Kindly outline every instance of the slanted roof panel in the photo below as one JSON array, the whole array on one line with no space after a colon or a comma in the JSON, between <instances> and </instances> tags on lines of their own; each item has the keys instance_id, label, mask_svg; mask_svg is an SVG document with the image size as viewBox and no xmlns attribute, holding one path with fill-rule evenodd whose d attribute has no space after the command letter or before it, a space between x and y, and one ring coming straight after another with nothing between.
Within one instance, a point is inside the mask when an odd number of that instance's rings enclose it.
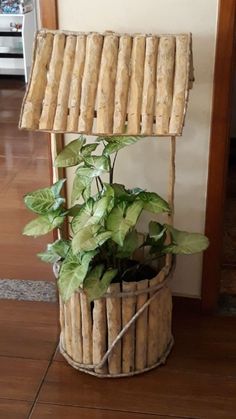
<instances>
[{"instance_id":1,"label":"slanted roof panel","mask_svg":"<svg viewBox=\"0 0 236 419\"><path fill-rule=\"evenodd\" d=\"M82 133L96 135L149 135L158 136L181 135L186 111L189 87L191 86L192 68L191 34L167 35L147 35L143 34L125 35L108 32L104 34L96 33L80 33L42 30L36 34L32 72L23 104L19 127L23 129L65 133Z\"/></svg>"}]
</instances>

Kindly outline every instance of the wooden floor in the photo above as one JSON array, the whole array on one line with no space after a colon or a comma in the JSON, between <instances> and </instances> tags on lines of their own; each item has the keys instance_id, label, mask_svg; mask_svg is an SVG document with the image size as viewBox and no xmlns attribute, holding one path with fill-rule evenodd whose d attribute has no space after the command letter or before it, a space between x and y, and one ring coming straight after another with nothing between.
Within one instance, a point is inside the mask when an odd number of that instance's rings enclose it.
<instances>
[{"instance_id":1,"label":"wooden floor","mask_svg":"<svg viewBox=\"0 0 236 419\"><path fill-rule=\"evenodd\" d=\"M236 318L224 317L204 317L194 312L191 306L187 307L177 304L174 311L174 328L175 346L165 366L143 375L124 379L100 379L78 372L68 365L56 351L58 337L57 314L57 305L49 303L10 301L5 300L0 303L0 328L1 332L0 349L0 419L7 419L125 419L179 418L236 419Z\"/></svg>"},{"instance_id":2,"label":"wooden floor","mask_svg":"<svg viewBox=\"0 0 236 419\"><path fill-rule=\"evenodd\" d=\"M34 215L24 208L23 201L23 195L32 190L46 186L50 184L48 149L48 139L47 135L36 133L30 133L23 131L19 131L17 127L18 123L21 104L25 89L25 85L23 81L10 78L4 78L0 77L0 131L1 135L0 142L0 223L0 278L6 278L40 280L47 280L52 279L51 268L47 265L38 260L36 254L44 248L47 242L53 238L49 235L41 239L34 239L22 236L21 232L24 226Z\"/></svg>"}]
</instances>

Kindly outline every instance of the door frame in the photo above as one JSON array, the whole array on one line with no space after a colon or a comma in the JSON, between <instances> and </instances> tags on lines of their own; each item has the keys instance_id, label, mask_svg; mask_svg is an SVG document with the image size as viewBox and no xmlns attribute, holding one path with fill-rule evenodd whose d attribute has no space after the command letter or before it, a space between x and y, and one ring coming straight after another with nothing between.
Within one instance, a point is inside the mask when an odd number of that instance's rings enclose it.
<instances>
[{"instance_id":1,"label":"door frame","mask_svg":"<svg viewBox=\"0 0 236 419\"><path fill-rule=\"evenodd\" d=\"M203 259L202 292L202 308L204 312L214 311L217 309L220 286L221 272L222 248L224 206L225 198L225 188L227 172L229 152L229 133L231 114L231 105L233 78L233 71L235 68L235 62L236 54L235 49L236 15L236 0L220 0L219 5L218 26L217 33L215 63L214 76L212 116L209 157L208 185L207 190L205 233L208 237L210 241L210 246L204 254Z\"/></svg>"}]
</instances>

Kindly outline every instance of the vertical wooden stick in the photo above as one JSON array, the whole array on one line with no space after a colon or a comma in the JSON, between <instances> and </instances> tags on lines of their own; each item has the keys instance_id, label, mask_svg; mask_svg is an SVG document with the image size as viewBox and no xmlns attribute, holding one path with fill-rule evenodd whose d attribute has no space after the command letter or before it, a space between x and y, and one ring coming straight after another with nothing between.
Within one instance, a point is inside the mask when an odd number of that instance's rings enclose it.
<instances>
[{"instance_id":1,"label":"vertical wooden stick","mask_svg":"<svg viewBox=\"0 0 236 419\"><path fill-rule=\"evenodd\" d=\"M71 78L71 74L74 62L74 58L76 42L76 37L74 36L68 35L66 39L66 43L63 61L63 66L62 71L58 93L56 113L55 116L53 129L56 131L65 131L67 126L68 104L69 95L70 89Z\"/></svg>"},{"instance_id":2,"label":"vertical wooden stick","mask_svg":"<svg viewBox=\"0 0 236 419\"><path fill-rule=\"evenodd\" d=\"M143 93L142 104L142 126L141 133L147 135L153 134L154 110L155 94L156 76L157 54L158 42L158 38L154 36L148 36L146 39L146 48L145 57L144 76Z\"/></svg>"},{"instance_id":3,"label":"vertical wooden stick","mask_svg":"<svg viewBox=\"0 0 236 419\"><path fill-rule=\"evenodd\" d=\"M129 93L128 114L128 124L127 133L130 133L136 135L140 133L140 120L142 100L143 81L144 71L145 44L146 39L144 35L134 36L133 43L132 53L131 60L131 70L130 89Z\"/></svg>"},{"instance_id":4,"label":"vertical wooden stick","mask_svg":"<svg viewBox=\"0 0 236 419\"><path fill-rule=\"evenodd\" d=\"M78 35L77 37L75 53L74 65L72 73L71 83L70 87L69 104L69 111L67 125L67 132L77 132L78 126L78 122L80 105L81 93L82 81L84 69L85 58L86 44L86 35Z\"/></svg>"},{"instance_id":5,"label":"vertical wooden stick","mask_svg":"<svg viewBox=\"0 0 236 419\"><path fill-rule=\"evenodd\" d=\"M71 314L71 299L70 299L64 303L64 308L65 326L65 337L64 335L65 343L65 347L66 351L71 358L72 356L72 333Z\"/></svg>"},{"instance_id":6,"label":"vertical wooden stick","mask_svg":"<svg viewBox=\"0 0 236 419\"><path fill-rule=\"evenodd\" d=\"M135 335L135 324L132 324L128 330L123 337L122 342L122 373L128 373L134 371L135 359L134 355ZM122 298L122 329L133 316L135 313L136 299L135 295L134 296ZM122 282L122 288L123 292L128 291L136 291L136 282Z\"/></svg>"},{"instance_id":7,"label":"vertical wooden stick","mask_svg":"<svg viewBox=\"0 0 236 419\"><path fill-rule=\"evenodd\" d=\"M147 321L148 309L146 309L139 317L136 321L136 327L135 360L135 369L140 370L144 369L147 365ZM148 293L144 293L137 296L137 302L136 311L138 311L144 304L147 300L148 296ZM148 280L144 280L137 282L137 290L145 290L148 286Z\"/></svg>"},{"instance_id":8,"label":"vertical wooden stick","mask_svg":"<svg viewBox=\"0 0 236 419\"><path fill-rule=\"evenodd\" d=\"M92 364L92 324L91 311L91 307L87 297L85 293L81 292L80 295L81 308L82 320L82 328L83 350L83 363L86 364Z\"/></svg>"},{"instance_id":9,"label":"vertical wooden stick","mask_svg":"<svg viewBox=\"0 0 236 419\"><path fill-rule=\"evenodd\" d=\"M43 103L43 107L42 112L39 123L39 129L48 130L52 130L56 108L58 91L61 74L62 67L63 63L64 47L65 43L65 35L62 33L57 33L54 35L52 55L50 64L49 69L46 89Z\"/></svg>"},{"instance_id":10,"label":"vertical wooden stick","mask_svg":"<svg viewBox=\"0 0 236 419\"><path fill-rule=\"evenodd\" d=\"M129 84L130 70L130 60L131 52L132 40L131 36L127 35L120 36L119 47L118 60L117 67L117 71L115 87L115 106L114 111L113 134L123 134L125 130L125 123L127 111L127 105Z\"/></svg>"},{"instance_id":11,"label":"vertical wooden stick","mask_svg":"<svg viewBox=\"0 0 236 419\"><path fill-rule=\"evenodd\" d=\"M177 35L176 38L176 52L174 86L173 102L171 115L170 122L169 132L177 135L181 135L183 123L188 89L189 77L189 73L188 69L189 63L189 53L190 39L189 35Z\"/></svg>"},{"instance_id":12,"label":"vertical wooden stick","mask_svg":"<svg viewBox=\"0 0 236 419\"><path fill-rule=\"evenodd\" d=\"M121 298L109 297L106 300L107 317L108 333L108 346L109 348L121 330ZM121 342L119 341L114 348L108 360L108 368L110 374L117 374L121 372ZM108 292L120 292L120 283L114 283L109 287Z\"/></svg>"},{"instance_id":13,"label":"vertical wooden stick","mask_svg":"<svg viewBox=\"0 0 236 419\"><path fill-rule=\"evenodd\" d=\"M61 335L62 345L65 350L65 322L64 307L64 303L60 295L59 296L59 313L60 319Z\"/></svg>"},{"instance_id":14,"label":"vertical wooden stick","mask_svg":"<svg viewBox=\"0 0 236 419\"><path fill-rule=\"evenodd\" d=\"M49 33L41 33L37 36L36 43L36 53L35 60L33 68L31 80L29 89L21 117L21 127L28 129L37 129L41 112L42 102L44 97L45 89L47 82L47 69L49 65L51 57L53 42L53 34Z\"/></svg>"},{"instance_id":15,"label":"vertical wooden stick","mask_svg":"<svg viewBox=\"0 0 236 419\"><path fill-rule=\"evenodd\" d=\"M168 201L171 211L167 216L167 222L171 225L173 225L174 219L174 200L175 178L175 167L176 145L176 139L175 137L171 137L170 142L170 152L169 171L168 192ZM166 257L166 265L169 269L171 268L172 260L172 254L167 254ZM170 241L170 235L168 232L167 239L167 243L171 242Z\"/></svg>"},{"instance_id":16,"label":"vertical wooden stick","mask_svg":"<svg viewBox=\"0 0 236 419\"><path fill-rule=\"evenodd\" d=\"M81 314L80 293L76 292L72 295L71 300L71 317L72 327L71 331L72 335L72 348L73 360L79 363L83 363L83 357L82 336L82 329Z\"/></svg>"},{"instance_id":17,"label":"vertical wooden stick","mask_svg":"<svg viewBox=\"0 0 236 419\"><path fill-rule=\"evenodd\" d=\"M159 355L159 337L157 331L157 327L159 312L159 303L161 291L155 299L151 302L149 306L148 319L148 341L147 362L147 366L151 366L156 363ZM161 271L158 275L149 281L149 287L152 287L160 283L164 280L164 273ZM155 291L149 293L151 297Z\"/></svg>"},{"instance_id":18,"label":"vertical wooden stick","mask_svg":"<svg viewBox=\"0 0 236 419\"><path fill-rule=\"evenodd\" d=\"M118 37L114 35L110 34L104 37L104 41L102 53L97 95L97 121L96 132L99 134L108 134L112 133L113 129L114 96L115 82L117 67L118 43Z\"/></svg>"},{"instance_id":19,"label":"vertical wooden stick","mask_svg":"<svg viewBox=\"0 0 236 419\"><path fill-rule=\"evenodd\" d=\"M97 87L101 55L103 40L103 36L99 34L94 33L87 36L86 47L86 57L85 62L84 73L82 83L81 101L80 110L78 129L79 132L91 132L93 124L95 102L96 96Z\"/></svg>"},{"instance_id":20,"label":"vertical wooden stick","mask_svg":"<svg viewBox=\"0 0 236 419\"><path fill-rule=\"evenodd\" d=\"M169 130L169 123L171 112L172 101L173 87L173 80L175 57L175 38L172 36L161 36L159 42L157 62L157 71L156 94L156 135L163 135L168 134Z\"/></svg>"},{"instance_id":21,"label":"vertical wooden stick","mask_svg":"<svg viewBox=\"0 0 236 419\"><path fill-rule=\"evenodd\" d=\"M94 300L93 317L93 364L95 365L99 363L102 359L106 351L107 347L107 333L106 310L106 304L105 299ZM104 367L95 369L95 372L100 373L106 373L107 371L106 364Z\"/></svg>"}]
</instances>

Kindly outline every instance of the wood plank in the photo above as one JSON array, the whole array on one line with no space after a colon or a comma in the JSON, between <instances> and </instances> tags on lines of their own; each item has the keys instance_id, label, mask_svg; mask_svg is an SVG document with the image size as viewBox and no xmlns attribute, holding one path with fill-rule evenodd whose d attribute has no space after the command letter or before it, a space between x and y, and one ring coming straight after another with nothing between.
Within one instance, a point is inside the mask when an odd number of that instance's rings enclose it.
<instances>
[{"instance_id":1,"label":"wood plank","mask_svg":"<svg viewBox=\"0 0 236 419\"><path fill-rule=\"evenodd\" d=\"M36 393L41 383L45 373L48 365L48 361L8 357L0 357L0 369L1 373L0 378L0 390L1 398L18 400L33 401Z\"/></svg>"},{"instance_id":2,"label":"wood plank","mask_svg":"<svg viewBox=\"0 0 236 419\"><path fill-rule=\"evenodd\" d=\"M36 41L37 45L36 53L28 92L28 93L24 103L24 109L21 115L21 127L29 129L37 129L39 124L39 120L41 113L41 107L45 92L45 88L47 83L47 69L50 62L53 44L53 35L50 33L39 33Z\"/></svg>"},{"instance_id":3,"label":"wood plank","mask_svg":"<svg viewBox=\"0 0 236 419\"><path fill-rule=\"evenodd\" d=\"M170 133L178 135L181 135L184 121L185 111L187 98L189 78L189 46L190 40L189 35L176 35L176 50L175 67L175 71L173 93L173 98L169 129Z\"/></svg>"},{"instance_id":4,"label":"wood plank","mask_svg":"<svg viewBox=\"0 0 236 419\"><path fill-rule=\"evenodd\" d=\"M113 134L123 134L125 130L125 124L127 112L127 106L129 85L130 71L130 58L131 54L132 40L131 36L127 35L120 36L119 45L119 51L118 56L117 71L115 89L115 106L114 111Z\"/></svg>"},{"instance_id":5,"label":"wood plank","mask_svg":"<svg viewBox=\"0 0 236 419\"><path fill-rule=\"evenodd\" d=\"M169 131L169 123L171 112L173 89L174 63L175 65L175 37L171 36L161 36L159 41L157 63L157 70L156 93L156 108L155 112L156 116L156 134L158 135L167 134Z\"/></svg>"},{"instance_id":6,"label":"wood plank","mask_svg":"<svg viewBox=\"0 0 236 419\"><path fill-rule=\"evenodd\" d=\"M6 300L1 300L0 305L0 328L1 332L0 347L0 356L5 356L29 358L34 359L49 360L55 349L58 338L58 309L56 304L51 303L22 301Z\"/></svg>"},{"instance_id":7,"label":"wood plank","mask_svg":"<svg viewBox=\"0 0 236 419\"><path fill-rule=\"evenodd\" d=\"M24 419L28 417L30 410L31 406L31 402L6 400L0 399L0 417L6 419Z\"/></svg>"},{"instance_id":8,"label":"wood plank","mask_svg":"<svg viewBox=\"0 0 236 419\"><path fill-rule=\"evenodd\" d=\"M86 35L77 35L76 47L75 52L74 65L71 78L70 92L69 99L69 110L67 124L67 132L77 132L80 104L81 94L82 80L83 76L85 59L86 39Z\"/></svg>"},{"instance_id":9,"label":"wood plank","mask_svg":"<svg viewBox=\"0 0 236 419\"><path fill-rule=\"evenodd\" d=\"M61 77L58 92L57 101L57 105L53 128L56 131L65 131L67 126L68 109L68 105L70 89L71 79L71 75L74 64L75 53L76 41L76 37L68 35L66 38L66 42L63 60L63 65Z\"/></svg>"},{"instance_id":10,"label":"wood plank","mask_svg":"<svg viewBox=\"0 0 236 419\"><path fill-rule=\"evenodd\" d=\"M103 40L103 36L99 34L94 33L87 35L86 48L86 55L84 73L82 84L81 102L78 129L79 132L91 132L93 124L95 102L97 87L101 55Z\"/></svg>"},{"instance_id":11,"label":"wood plank","mask_svg":"<svg viewBox=\"0 0 236 419\"><path fill-rule=\"evenodd\" d=\"M144 35L138 35L133 38L133 43L131 59L131 69L130 88L129 92L128 115L128 122L127 133L136 134L136 135L140 133L140 120L142 100L144 69L145 47L145 42L146 40Z\"/></svg>"},{"instance_id":12,"label":"wood plank","mask_svg":"<svg viewBox=\"0 0 236 419\"><path fill-rule=\"evenodd\" d=\"M236 376L230 376L192 372L187 369L178 370L173 367L165 366L134 378L112 379L106 379L100 380L86 374L78 372L61 362L54 362L50 368L39 397L39 402L78 406L88 408L111 409L120 412L122 400L122 411L132 412L135 405L135 412L145 414L177 416L184 416L189 418L208 417L210 412L212 418L234 418L236 405L235 395L236 389ZM86 392L81 392L81 388L86 388Z\"/></svg>"},{"instance_id":13,"label":"wood plank","mask_svg":"<svg viewBox=\"0 0 236 419\"><path fill-rule=\"evenodd\" d=\"M79 419L77 418L86 419L142 419L153 419L152 415L145 415L137 413L117 412L110 410L93 409L76 407L72 406L62 406L47 404L37 403L33 411L31 418L34 419L60 418L61 419ZM165 417L155 415L155 419L165 419ZM180 417L171 416L171 419L185 419ZM14 419L12 417L9 419ZM14 418L15 419L19 418Z\"/></svg>"},{"instance_id":14,"label":"wood plank","mask_svg":"<svg viewBox=\"0 0 236 419\"><path fill-rule=\"evenodd\" d=\"M39 122L39 129L52 130L53 126L57 103L58 92L61 74L62 69L63 65L64 49L65 43L65 36L63 33L59 33L54 36L52 53L47 80L47 84L43 103L43 107Z\"/></svg>"},{"instance_id":15,"label":"wood plank","mask_svg":"<svg viewBox=\"0 0 236 419\"><path fill-rule=\"evenodd\" d=\"M115 88L115 84L117 68L118 44L118 36L111 34L107 34L104 38L103 48L102 53L100 71L98 83L97 98L97 109L96 132L99 134L107 134L112 133L113 129L114 96Z\"/></svg>"},{"instance_id":16,"label":"wood plank","mask_svg":"<svg viewBox=\"0 0 236 419\"><path fill-rule=\"evenodd\" d=\"M148 36L146 39L146 47L145 56L144 75L143 92L142 105L142 128L141 133L147 135L153 135L154 110L154 106L156 91L156 78L157 56L158 38L155 36Z\"/></svg>"}]
</instances>

